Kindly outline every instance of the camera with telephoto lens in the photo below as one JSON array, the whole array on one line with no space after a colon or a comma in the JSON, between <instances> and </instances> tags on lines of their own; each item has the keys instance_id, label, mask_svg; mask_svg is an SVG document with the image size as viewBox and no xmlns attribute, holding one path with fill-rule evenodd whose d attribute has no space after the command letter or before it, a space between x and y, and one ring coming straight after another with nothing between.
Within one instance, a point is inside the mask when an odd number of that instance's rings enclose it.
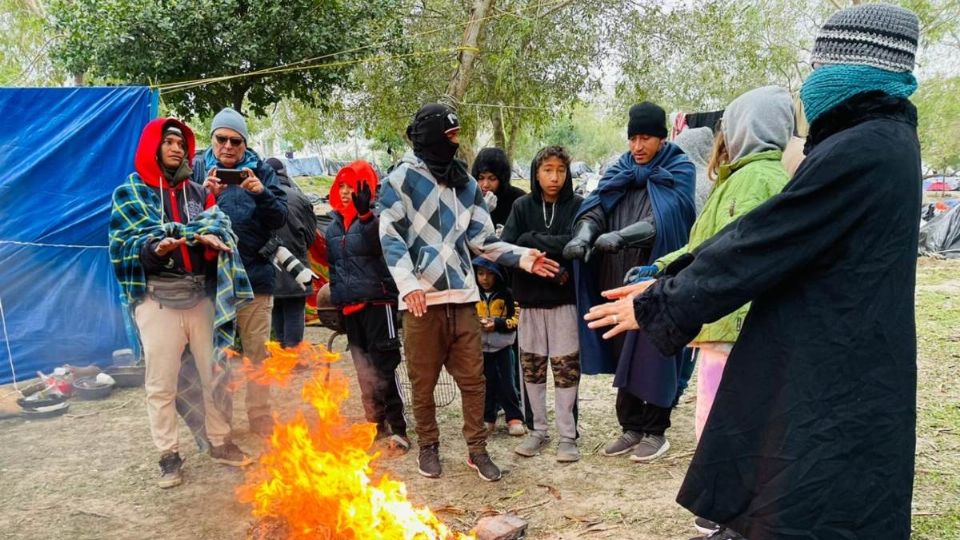
<instances>
[{"instance_id":1,"label":"camera with telephoto lens","mask_svg":"<svg viewBox=\"0 0 960 540\"><path fill-rule=\"evenodd\" d=\"M316 278L315 274L307 267L302 264L286 247L284 247L278 237L273 237L259 251L260 255L269 260L279 269L286 272L293 277L296 282L305 290L309 289L312 279Z\"/></svg>"}]
</instances>

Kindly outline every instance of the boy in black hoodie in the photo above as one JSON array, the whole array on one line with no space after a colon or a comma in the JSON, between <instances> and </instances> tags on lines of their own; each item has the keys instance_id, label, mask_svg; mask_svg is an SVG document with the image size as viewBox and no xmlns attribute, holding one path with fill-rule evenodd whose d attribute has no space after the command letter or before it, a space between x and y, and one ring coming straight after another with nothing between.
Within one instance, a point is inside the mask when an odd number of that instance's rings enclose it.
<instances>
[{"instance_id":1,"label":"boy in black hoodie","mask_svg":"<svg viewBox=\"0 0 960 540\"><path fill-rule=\"evenodd\" d=\"M520 304L519 342L526 394L533 412L534 428L515 450L520 455L530 457L537 455L550 439L547 433L546 397L547 367L549 363L554 375L556 424L559 436L557 460L561 462L579 461L580 455L577 445L576 407L580 369L576 300L570 261L563 260L560 272L551 279L515 273L513 285L516 301ZM538 153L531 166L531 192L515 202L502 234L502 239L520 246L536 248L549 254L559 255L572 237L574 219L582 201L573 191L569 154L562 146L548 146Z\"/></svg>"}]
</instances>

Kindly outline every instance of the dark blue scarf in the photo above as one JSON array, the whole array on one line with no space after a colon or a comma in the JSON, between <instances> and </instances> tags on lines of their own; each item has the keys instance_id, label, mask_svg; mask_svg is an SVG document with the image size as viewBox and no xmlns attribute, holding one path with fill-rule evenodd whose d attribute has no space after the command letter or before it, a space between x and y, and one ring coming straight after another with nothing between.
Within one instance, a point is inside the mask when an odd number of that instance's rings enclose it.
<instances>
[{"instance_id":1,"label":"dark blue scarf","mask_svg":"<svg viewBox=\"0 0 960 540\"><path fill-rule=\"evenodd\" d=\"M627 192L636 189L647 189L649 195L657 233L648 264L660 257L684 246L688 241L690 229L695 219L695 167L679 147L667 141L651 162L644 165L637 165L628 151L606 171L598 186L583 202L577 215L577 219L590 210L600 205L607 215L614 210ZM578 261L575 265L575 277L578 311L581 323L580 334L582 371L587 374L614 373L617 365L632 362L637 355L646 356L656 351L651 347L645 347L637 342L639 332L629 332L620 359L613 358L609 346L602 338L602 332L587 329L581 317L593 306L603 302L597 283L595 262L584 264ZM653 402L663 402L673 397L667 396L650 397L638 396ZM650 381L652 386L669 388L671 383L664 381ZM663 357L656 353L656 361L663 363Z\"/></svg>"}]
</instances>

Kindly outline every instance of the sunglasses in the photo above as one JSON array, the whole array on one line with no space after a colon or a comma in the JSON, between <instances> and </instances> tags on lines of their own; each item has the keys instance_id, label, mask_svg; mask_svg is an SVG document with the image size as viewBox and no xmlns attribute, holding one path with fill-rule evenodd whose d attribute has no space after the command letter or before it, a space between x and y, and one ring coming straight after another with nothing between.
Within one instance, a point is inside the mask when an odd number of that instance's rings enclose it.
<instances>
[{"instance_id":1,"label":"sunglasses","mask_svg":"<svg viewBox=\"0 0 960 540\"><path fill-rule=\"evenodd\" d=\"M244 143L244 139L237 137L229 137L221 135L215 135L215 139L219 144L224 145L229 141L231 145L237 147Z\"/></svg>"}]
</instances>

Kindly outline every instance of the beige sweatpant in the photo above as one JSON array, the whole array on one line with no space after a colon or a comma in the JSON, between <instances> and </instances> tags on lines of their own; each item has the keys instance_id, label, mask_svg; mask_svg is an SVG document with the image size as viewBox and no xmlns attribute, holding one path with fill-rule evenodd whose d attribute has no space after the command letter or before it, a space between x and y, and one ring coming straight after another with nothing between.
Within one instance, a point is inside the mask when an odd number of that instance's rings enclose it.
<instances>
[{"instance_id":1,"label":"beige sweatpant","mask_svg":"<svg viewBox=\"0 0 960 540\"><path fill-rule=\"evenodd\" d=\"M237 310L237 325L243 351L243 356L249 358L254 365L259 366L267 356L266 343L270 338L273 302L273 295L255 294L254 300ZM270 394L270 386L248 381L246 388L246 398L245 402L248 420L253 421L258 419L271 417Z\"/></svg>"},{"instance_id":2,"label":"beige sweatpant","mask_svg":"<svg viewBox=\"0 0 960 540\"><path fill-rule=\"evenodd\" d=\"M178 451L178 428L175 404L182 353L189 343L202 384L206 432L212 446L222 445L230 430L229 423L213 403L210 384L212 379L214 360L214 307L211 299L205 299L192 309L182 310L163 308L153 299L148 297L135 308L135 319L141 335L146 365L145 380L146 400L152 438L160 453Z\"/></svg>"}]
</instances>

